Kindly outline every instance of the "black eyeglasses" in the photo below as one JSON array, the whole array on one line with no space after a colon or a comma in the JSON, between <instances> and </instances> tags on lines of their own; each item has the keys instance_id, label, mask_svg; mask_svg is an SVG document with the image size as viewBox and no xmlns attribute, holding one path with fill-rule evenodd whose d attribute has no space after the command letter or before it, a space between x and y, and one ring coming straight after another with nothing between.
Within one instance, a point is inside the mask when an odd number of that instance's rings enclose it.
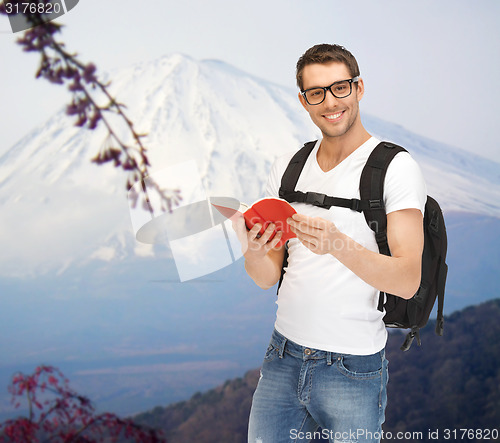
<instances>
[{"instance_id":1,"label":"black eyeglasses","mask_svg":"<svg viewBox=\"0 0 500 443\"><path fill-rule=\"evenodd\" d=\"M352 82L358 82L360 76L357 76L351 79L339 81L333 83L329 86L325 87L316 87L301 91L301 93L304 98L309 105L318 105L322 103L325 99L327 91L330 91L334 97L339 98L345 98L349 96L352 92Z\"/></svg>"}]
</instances>

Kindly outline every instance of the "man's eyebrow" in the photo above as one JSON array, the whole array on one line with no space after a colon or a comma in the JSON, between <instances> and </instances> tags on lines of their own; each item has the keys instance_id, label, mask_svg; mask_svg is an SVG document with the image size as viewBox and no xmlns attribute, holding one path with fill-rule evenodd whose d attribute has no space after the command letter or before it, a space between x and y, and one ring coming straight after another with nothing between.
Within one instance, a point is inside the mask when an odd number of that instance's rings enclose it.
<instances>
[{"instance_id":1,"label":"man's eyebrow","mask_svg":"<svg viewBox=\"0 0 500 443\"><path fill-rule=\"evenodd\" d=\"M317 88L325 88L331 86L336 83L345 81L350 79L340 79L328 84L329 85L323 86L311 86L307 88L302 89L305 90Z\"/></svg>"}]
</instances>

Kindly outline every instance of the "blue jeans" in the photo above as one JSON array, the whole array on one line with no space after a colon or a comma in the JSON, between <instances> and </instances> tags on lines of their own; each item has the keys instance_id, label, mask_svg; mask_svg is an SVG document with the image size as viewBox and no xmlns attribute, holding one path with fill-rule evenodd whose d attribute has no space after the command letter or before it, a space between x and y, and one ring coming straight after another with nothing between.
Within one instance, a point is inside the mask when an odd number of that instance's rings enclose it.
<instances>
[{"instance_id":1,"label":"blue jeans","mask_svg":"<svg viewBox=\"0 0 500 443\"><path fill-rule=\"evenodd\" d=\"M387 400L386 388L388 377L387 361L384 350L372 355L359 356L329 352L304 347L289 340L275 330L266 353L261 370L261 376L254 394L249 423L248 439L249 443L259 443L304 442L309 441L315 436L327 437L331 442L380 442Z\"/></svg>"}]
</instances>

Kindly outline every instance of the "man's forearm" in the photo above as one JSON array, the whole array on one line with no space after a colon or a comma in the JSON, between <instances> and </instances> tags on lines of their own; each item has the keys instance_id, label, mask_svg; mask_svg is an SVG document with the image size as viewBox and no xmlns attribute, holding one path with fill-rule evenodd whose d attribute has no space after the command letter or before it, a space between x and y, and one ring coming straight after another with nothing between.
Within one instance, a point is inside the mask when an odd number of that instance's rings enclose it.
<instances>
[{"instance_id":1,"label":"man's forearm","mask_svg":"<svg viewBox=\"0 0 500 443\"><path fill-rule=\"evenodd\" d=\"M341 240L337 244L339 245L331 254L365 282L381 291L399 296L407 299L412 297L418 289L420 283L421 273L421 262L413 258L392 256L388 256L366 249L351 238L343 234L338 234Z\"/></svg>"},{"instance_id":2,"label":"man's forearm","mask_svg":"<svg viewBox=\"0 0 500 443\"><path fill-rule=\"evenodd\" d=\"M245 259L245 268L247 273L257 285L263 289L268 289L277 283L281 274L281 267L278 267L275 261L273 261L268 253L262 258L257 260Z\"/></svg>"},{"instance_id":3,"label":"man's forearm","mask_svg":"<svg viewBox=\"0 0 500 443\"><path fill-rule=\"evenodd\" d=\"M421 260L423 245L423 233L422 214L418 209L408 209L387 214L387 233L388 243L392 256L386 256L367 249L337 229L334 223L318 217L314 218L299 214L295 214L289 222L292 229L303 244L314 253L321 254L329 254L333 256L364 281L379 290L405 298L411 298L419 288L421 274Z\"/></svg>"}]
</instances>

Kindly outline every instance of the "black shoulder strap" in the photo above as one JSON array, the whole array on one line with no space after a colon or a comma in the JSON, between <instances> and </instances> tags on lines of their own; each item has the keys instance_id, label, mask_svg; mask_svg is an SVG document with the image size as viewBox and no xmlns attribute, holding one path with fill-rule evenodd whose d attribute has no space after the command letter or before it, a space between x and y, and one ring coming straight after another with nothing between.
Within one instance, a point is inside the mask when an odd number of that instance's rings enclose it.
<instances>
[{"instance_id":1,"label":"black shoulder strap","mask_svg":"<svg viewBox=\"0 0 500 443\"><path fill-rule=\"evenodd\" d=\"M282 177L279 192L279 197L284 198L288 194L294 192L298 180L308 157L314 148L317 141L311 141L306 143L300 150L296 152L290 161Z\"/></svg>"},{"instance_id":2,"label":"black shoulder strap","mask_svg":"<svg viewBox=\"0 0 500 443\"><path fill-rule=\"evenodd\" d=\"M300 175L308 157L314 148L317 141L311 141L304 144L302 148L294 154L282 176L280 189L279 190L279 197L289 201L295 201L289 196L294 193L294 191ZM278 292L282 283L288 261L288 241L285 245L284 257L282 265L280 278L277 289Z\"/></svg>"},{"instance_id":3,"label":"black shoulder strap","mask_svg":"<svg viewBox=\"0 0 500 443\"><path fill-rule=\"evenodd\" d=\"M380 253L387 255L391 255L387 243L387 221L385 207L383 203L384 181L388 166L393 159L398 153L406 150L400 146L387 142L381 142L375 148L370 155L362 172L360 182L360 196L361 200L369 200L382 202L377 206L373 206L363 212L368 226L374 231Z\"/></svg>"},{"instance_id":4,"label":"black shoulder strap","mask_svg":"<svg viewBox=\"0 0 500 443\"><path fill-rule=\"evenodd\" d=\"M406 150L400 146L387 142L381 142L375 148L370 155L365 165L361 175L360 184L360 197L362 201L367 200L378 201L381 203L376 207L372 207L364 211L365 218L368 225L374 232L376 240L380 253L389 256L390 252L387 240L387 218L383 202L384 184L385 177L389 164L398 153ZM378 310L383 312L384 298L384 293L381 292L379 296Z\"/></svg>"}]
</instances>

